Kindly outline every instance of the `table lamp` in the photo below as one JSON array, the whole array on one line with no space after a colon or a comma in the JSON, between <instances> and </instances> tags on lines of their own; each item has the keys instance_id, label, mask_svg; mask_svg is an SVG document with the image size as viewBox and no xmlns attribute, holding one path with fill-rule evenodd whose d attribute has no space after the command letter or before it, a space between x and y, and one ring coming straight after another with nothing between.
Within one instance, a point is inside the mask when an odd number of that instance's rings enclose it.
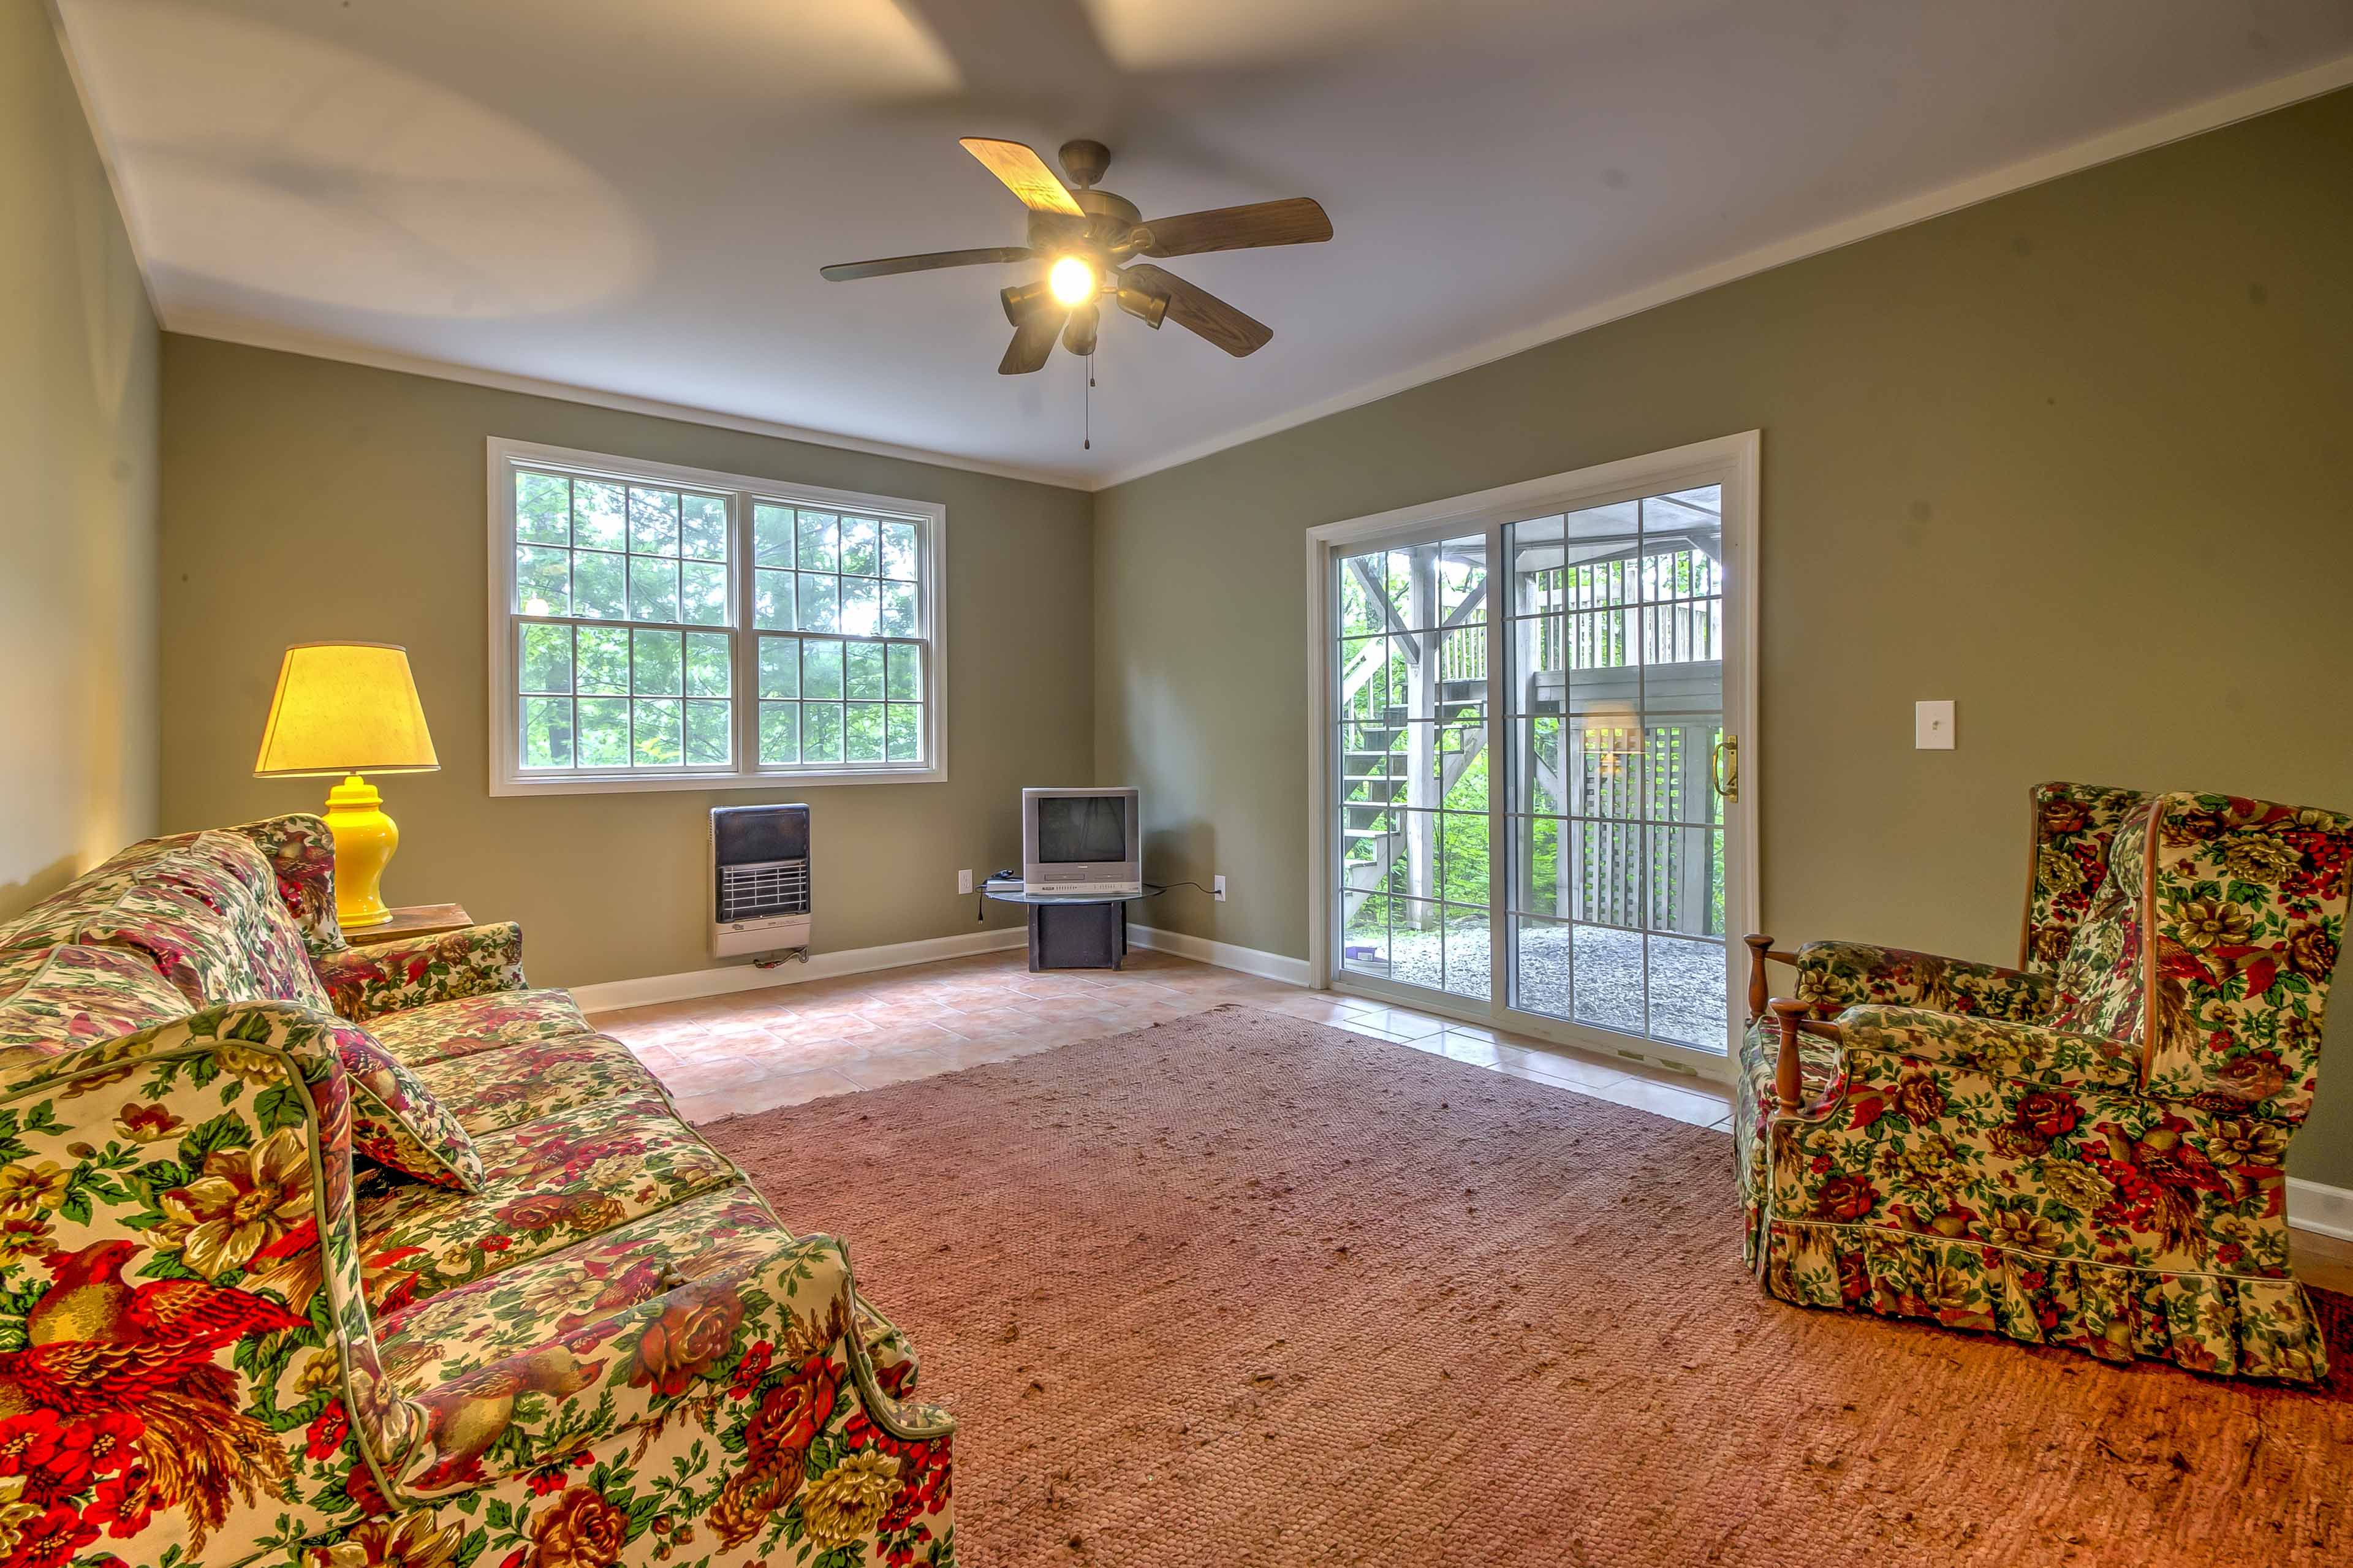
<instances>
[{"instance_id":1,"label":"table lamp","mask_svg":"<svg viewBox=\"0 0 2353 1568\"><path fill-rule=\"evenodd\" d=\"M347 776L330 792L324 820L333 835L336 850L335 879L338 920L343 927L361 929L385 923L392 916L380 893L380 876L398 845L398 828L381 809L380 793L361 776L363 773L438 771L438 763L404 647L369 643L315 643L290 647L285 653L255 773L259 777Z\"/></svg>"}]
</instances>

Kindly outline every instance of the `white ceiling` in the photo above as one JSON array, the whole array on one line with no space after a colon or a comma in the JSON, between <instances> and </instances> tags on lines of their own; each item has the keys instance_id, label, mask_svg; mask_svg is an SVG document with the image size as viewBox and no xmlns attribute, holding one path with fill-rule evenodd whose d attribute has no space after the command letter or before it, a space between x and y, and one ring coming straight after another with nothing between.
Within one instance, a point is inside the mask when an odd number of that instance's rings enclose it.
<instances>
[{"instance_id":1,"label":"white ceiling","mask_svg":"<svg viewBox=\"0 0 2353 1568\"><path fill-rule=\"evenodd\" d=\"M2353 79L2353 5L2316 0L57 0L166 324L179 330L526 377L907 447L1091 487L1564 331L1612 309L1820 245L2000 187L2150 140L2118 130L2165 115L2174 132L2273 100ZM1025 379L994 373L1008 334L994 293L1041 264L825 284L823 262L1023 241L1022 210L955 142L966 133L1023 140L1045 152L1082 134L1113 145L1107 186L1154 216L1301 194L1322 201L1337 232L1330 245L1185 258L1168 266L1272 325L1273 343L1240 362L1178 330L1107 316L1092 405L1093 450L1081 450L1082 371L1066 355Z\"/></svg>"}]
</instances>

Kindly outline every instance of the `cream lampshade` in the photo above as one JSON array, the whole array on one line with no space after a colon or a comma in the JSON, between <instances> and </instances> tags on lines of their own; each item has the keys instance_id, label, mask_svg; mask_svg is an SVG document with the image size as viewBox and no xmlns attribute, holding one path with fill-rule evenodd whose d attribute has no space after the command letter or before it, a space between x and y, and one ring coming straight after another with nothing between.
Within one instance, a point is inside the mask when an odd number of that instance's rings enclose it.
<instances>
[{"instance_id":1,"label":"cream lampshade","mask_svg":"<svg viewBox=\"0 0 2353 1568\"><path fill-rule=\"evenodd\" d=\"M349 775L330 792L325 819L336 841L337 915L342 925L359 929L384 923L392 914L380 895L380 877L398 844L397 827L381 809L381 795L361 776L364 773L437 771L439 766L404 647L373 643L317 643L290 647L285 653L256 769L262 777Z\"/></svg>"}]
</instances>

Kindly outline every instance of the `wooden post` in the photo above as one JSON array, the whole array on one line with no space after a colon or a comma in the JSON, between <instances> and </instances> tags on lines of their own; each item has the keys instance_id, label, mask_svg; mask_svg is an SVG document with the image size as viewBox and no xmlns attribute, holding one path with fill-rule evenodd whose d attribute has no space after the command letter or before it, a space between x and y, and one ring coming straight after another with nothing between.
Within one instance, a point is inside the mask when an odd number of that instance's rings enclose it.
<instances>
[{"instance_id":1,"label":"wooden post","mask_svg":"<svg viewBox=\"0 0 2353 1568\"><path fill-rule=\"evenodd\" d=\"M1769 1004L1781 1037L1776 1075L1776 1097L1782 1110L1796 1110L1802 1101L1802 1078L1799 1043L1801 1024L1809 1005L1801 1000L1775 998Z\"/></svg>"},{"instance_id":2,"label":"wooden post","mask_svg":"<svg viewBox=\"0 0 2353 1568\"><path fill-rule=\"evenodd\" d=\"M1710 742L1716 721L1712 720L1699 724L1685 722L1672 726L1675 738L1675 788L1671 797L1678 807L1675 820L1687 825L1672 829L1676 845L1677 909L1672 929L1682 933L1704 936L1710 933L1713 851L1709 821L1713 785L1707 771L1711 759Z\"/></svg>"},{"instance_id":3,"label":"wooden post","mask_svg":"<svg viewBox=\"0 0 2353 1568\"><path fill-rule=\"evenodd\" d=\"M1417 928L1426 929L1438 919L1430 902L1443 890L1438 882L1434 810L1438 807L1438 757L1433 721L1437 712L1442 635L1437 629L1440 599L1437 587L1438 545L1416 545L1409 552L1406 645L1419 653L1411 661L1407 694L1407 811L1404 823L1409 889Z\"/></svg>"},{"instance_id":4,"label":"wooden post","mask_svg":"<svg viewBox=\"0 0 2353 1568\"><path fill-rule=\"evenodd\" d=\"M1746 994L1748 1021L1753 1025L1765 1010L1768 994L1766 966L1773 939L1769 936L1752 933L1742 938L1751 953Z\"/></svg>"}]
</instances>

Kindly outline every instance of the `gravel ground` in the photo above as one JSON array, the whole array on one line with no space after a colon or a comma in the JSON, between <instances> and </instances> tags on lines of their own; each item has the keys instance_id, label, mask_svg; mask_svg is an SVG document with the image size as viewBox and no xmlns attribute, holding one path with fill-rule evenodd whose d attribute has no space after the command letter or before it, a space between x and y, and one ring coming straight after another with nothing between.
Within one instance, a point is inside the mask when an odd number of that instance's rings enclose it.
<instances>
[{"instance_id":1,"label":"gravel ground","mask_svg":"<svg viewBox=\"0 0 2353 1568\"><path fill-rule=\"evenodd\" d=\"M1635 1034L1643 1034L1643 936L1606 928L1530 925L1522 934L1520 951L1521 1003L1528 1010ZM1723 949L1714 943L1651 937L1651 1036L1718 1049L1725 1041L1726 1012ZM1489 994L1490 938L1486 921L1472 921L1439 930L1348 934L1349 948L1389 944L1389 963L1352 957L1347 967L1409 984L1482 999ZM1576 985L1572 999L1570 942L1573 929Z\"/></svg>"}]
</instances>

